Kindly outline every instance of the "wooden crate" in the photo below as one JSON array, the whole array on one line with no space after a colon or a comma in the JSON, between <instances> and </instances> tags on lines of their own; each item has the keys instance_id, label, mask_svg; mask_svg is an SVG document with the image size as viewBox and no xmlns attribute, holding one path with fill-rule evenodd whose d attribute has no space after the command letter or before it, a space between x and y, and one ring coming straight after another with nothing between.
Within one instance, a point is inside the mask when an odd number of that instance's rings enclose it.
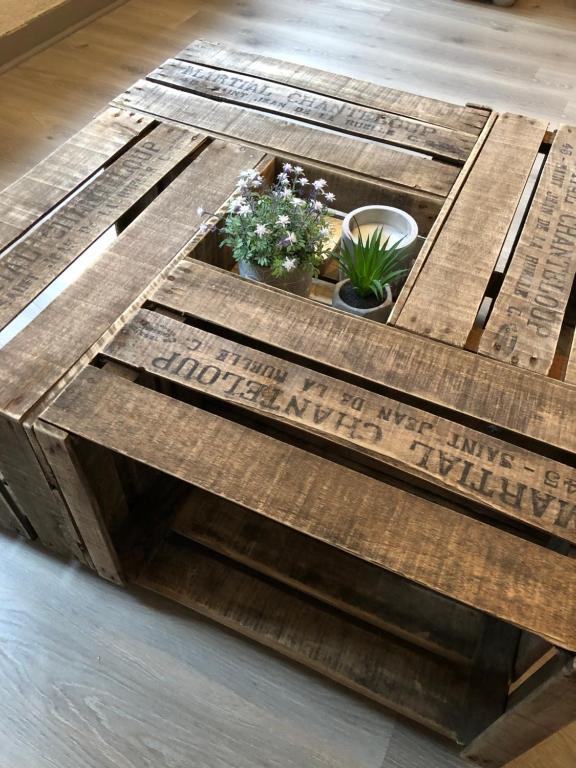
<instances>
[{"instance_id":1,"label":"wooden crate","mask_svg":"<svg viewBox=\"0 0 576 768\"><path fill-rule=\"evenodd\" d=\"M549 548L550 539L573 542L574 530L557 526L554 516L529 514L529 508L506 503L520 482L517 466L532 466L539 479L550 473L568 478L572 471L563 463L471 426L456 414L405 397L417 384L410 366L393 385L386 356L400 339L405 360L428 348L425 366L429 388L446 372L443 350L467 359L469 353L347 315L248 281L214 267L186 258L117 336L44 413L36 432L81 531L86 533L92 560L106 574L110 551L127 578L175 599L461 742L491 765L500 765L552 729L550 724L522 733L518 725L535 692L527 652L513 671L519 628L560 648L537 675L551 674L545 685L573 685L559 667L569 665L576 646L574 606L556 596L571 593L576 575L575 560ZM56 428L70 435L66 457L53 452L52 432ZM89 480L95 463L109 461L106 489ZM506 750L499 741L500 715L517 724L506 732ZM454 478L448 470L457 451L469 455ZM481 373L493 372L498 363L478 357ZM473 742L493 722L486 747ZM112 476L119 505L108 502ZM570 707L555 716L555 723L574 715ZM508 700L509 681L520 677ZM486 494L488 483L500 493Z\"/></svg>"},{"instance_id":2,"label":"wooden crate","mask_svg":"<svg viewBox=\"0 0 576 768\"><path fill-rule=\"evenodd\" d=\"M245 167L261 163L266 155L261 151L234 146L185 128L170 125L121 109L111 107L0 195L0 525L30 537L37 535L45 545L88 562L85 545L30 429L38 413L66 382L66 378L91 358L90 348L97 348L132 305L136 307L195 234L200 220L195 211L200 202L218 207L233 193L238 172Z\"/></svg>"},{"instance_id":3,"label":"wooden crate","mask_svg":"<svg viewBox=\"0 0 576 768\"><path fill-rule=\"evenodd\" d=\"M576 392L570 355L574 334L573 268L557 249L570 247L573 195L571 128L551 134L540 120L452 105L198 41L119 97L114 103L164 128L178 123L209 138L199 160L214 146L241 153L269 177L284 160L298 160L310 178L326 177L343 211L368 203L392 203L414 214L425 240L387 326L353 317L325 306L334 275L326 274L315 285L312 301L242 280L214 235L197 234L196 204L214 211L219 203L209 196L222 177L221 169L203 178L201 193L183 199L176 179L141 211L109 251L111 264L125 241L166 260L164 241L186 221L186 241L169 256L178 262L131 299L54 380L50 393L28 404L16 421L21 427L93 567L107 579L135 581L198 611L466 745L466 755L484 765L499 767L574 720L576 610L570 597L576 585L575 429ZM553 288L555 313L542 315L543 282ZM566 262L563 279L550 275Z\"/></svg>"},{"instance_id":4,"label":"wooden crate","mask_svg":"<svg viewBox=\"0 0 576 768\"><path fill-rule=\"evenodd\" d=\"M156 83L158 72L132 90L143 98L161 93L167 114L143 114L152 102L143 100L138 111L115 104L0 196L0 525L37 536L47 545L85 560L84 542L64 505L30 427L39 413L79 367L90 359L93 345L101 345L120 317L125 318L198 230L197 205L217 210L233 191L235 177L242 167L266 165L265 150L281 151L285 157L304 156L308 171L326 176L345 211L353 208L360 187L363 200L401 205L412 213L426 235L459 173L474 151L488 116L488 110L452 105L318 72L232 52L199 41L180 56L191 60L167 62L164 70L200 82L199 73L205 72L208 90L218 101L198 96L176 82L169 86ZM249 98L239 106L221 103L212 81L222 82L220 57L230 56L230 67L250 65L252 79L238 78L237 93L247 96L257 87L259 99ZM292 123L279 116L279 97L299 101ZM306 84L312 76L321 84L322 98L311 98ZM327 282L317 284L317 299L326 301L331 290ZM262 84L270 75L272 97L265 99ZM233 96L232 81L224 76L226 98ZM208 130L200 132L187 118L192 116ZM173 110L186 109L183 120ZM339 108L349 115L336 118Z\"/></svg>"},{"instance_id":5,"label":"wooden crate","mask_svg":"<svg viewBox=\"0 0 576 768\"><path fill-rule=\"evenodd\" d=\"M574 390L567 385L392 326L375 324L237 277L213 234L204 236L106 347L49 408L35 430L99 571L106 575L112 557L119 574L201 612L469 746L468 755L487 765L502 765L572 719L571 699L558 698L555 688L572 690L572 654L576 649L576 624L573 606L556 598L571 593L576 564L567 554L576 537L569 506L574 473L566 459L574 448L572 431L553 415L573 409ZM94 466L108 461L107 478L114 477L114 505L109 502L110 487L93 482ZM53 452L53 429L70 435L66 457ZM450 227L455 202L448 200L436 221ZM546 419L526 411L522 404L536 399ZM356 199L364 194L363 183L346 177ZM525 729L520 723L543 716L543 723ZM265 172L273 173L279 160L269 159ZM435 224L421 253L429 252Z\"/></svg>"}]
</instances>

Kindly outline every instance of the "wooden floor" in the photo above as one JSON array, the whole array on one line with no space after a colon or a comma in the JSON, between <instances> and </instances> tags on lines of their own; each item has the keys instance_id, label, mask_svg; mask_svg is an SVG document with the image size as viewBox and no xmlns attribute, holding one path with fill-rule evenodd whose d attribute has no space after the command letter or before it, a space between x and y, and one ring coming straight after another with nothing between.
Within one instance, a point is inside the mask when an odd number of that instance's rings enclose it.
<instances>
[{"instance_id":1,"label":"wooden floor","mask_svg":"<svg viewBox=\"0 0 576 768\"><path fill-rule=\"evenodd\" d=\"M451 768L463 765L449 745L344 691L196 617L141 592L125 592L6 536L0 538L0 768L185 768L325 768ZM132 0L0 76L0 188L12 181L78 129L113 96L196 36L218 39L250 49L463 103L469 101L549 118L554 123L576 120L576 0L519 0L515 8L500 10L478 0ZM567 735L561 757L554 751L514 764L514 768L569 768L575 764L574 739Z\"/></svg>"},{"instance_id":2,"label":"wooden floor","mask_svg":"<svg viewBox=\"0 0 576 768\"><path fill-rule=\"evenodd\" d=\"M453 749L437 738L354 695L166 601L142 591L124 591L19 540L0 533L0 768L465 768Z\"/></svg>"},{"instance_id":3,"label":"wooden floor","mask_svg":"<svg viewBox=\"0 0 576 768\"><path fill-rule=\"evenodd\" d=\"M554 122L576 120L576 0L521 0L511 9L500 9L479 0L256 0L131 0L0 76L0 188L11 182L80 127L112 97L195 37L201 36L230 42L255 50L429 95L461 102L471 101L549 118Z\"/></svg>"}]
</instances>

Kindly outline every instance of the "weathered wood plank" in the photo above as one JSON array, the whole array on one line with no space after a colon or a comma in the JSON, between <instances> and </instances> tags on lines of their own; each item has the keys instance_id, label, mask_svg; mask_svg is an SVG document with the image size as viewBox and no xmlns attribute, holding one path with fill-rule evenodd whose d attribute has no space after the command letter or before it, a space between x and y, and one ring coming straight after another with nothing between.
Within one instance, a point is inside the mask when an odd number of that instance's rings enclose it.
<instances>
[{"instance_id":1,"label":"weathered wood plank","mask_svg":"<svg viewBox=\"0 0 576 768\"><path fill-rule=\"evenodd\" d=\"M2 486L0 484L0 527L17 533L27 538L31 538L30 532L23 524L15 510L13 505L3 490Z\"/></svg>"},{"instance_id":2,"label":"weathered wood plank","mask_svg":"<svg viewBox=\"0 0 576 768\"><path fill-rule=\"evenodd\" d=\"M572 657L566 660L566 665L510 709L467 747L464 753L466 757L487 768L499 768L530 749L565 726L576 720L576 682L575 661Z\"/></svg>"},{"instance_id":3,"label":"weathered wood plank","mask_svg":"<svg viewBox=\"0 0 576 768\"><path fill-rule=\"evenodd\" d=\"M33 444L22 425L0 414L0 471L9 489L19 508L28 519L41 542L46 546L66 556L72 556L82 562L86 562L85 552L76 528L67 508L59 502L57 491L51 487L45 473L42 469Z\"/></svg>"},{"instance_id":4,"label":"weathered wood plank","mask_svg":"<svg viewBox=\"0 0 576 768\"><path fill-rule=\"evenodd\" d=\"M452 210L462 188L467 182L471 171L482 150L485 143L498 117L497 113L491 113L477 140L474 148L467 159L456 181L452 187L439 212L433 221L424 243L417 256L413 266L408 274L397 299L394 304L387 322L390 325L394 325L403 308L406 301L430 253L434 247L441 231Z\"/></svg>"},{"instance_id":5,"label":"weathered wood plank","mask_svg":"<svg viewBox=\"0 0 576 768\"><path fill-rule=\"evenodd\" d=\"M476 137L471 135L345 102L340 99L316 95L307 90L301 90L284 84L267 81L245 74L227 72L209 67L174 59L170 59L147 76L148 80L179 88L211 99L238 104L257 110L287 117L339 131L346 134L355 135L425 153L436 158L464 162L474 145Z\"/></svg>"},{"instance_id":6,"label":"weathered wood plank","mask_svg":"<svg viewBox=\"0 0 576 768\"><path fill-rule=\"evenodd\" d=\"M65 430L225 498L447 596L549 639L560 647L576 649L576 603L558 599L558 595L571 594L576 588L576 560L549 551L447 508L213 414L149 390L95 368L84 369L45 413L43 418Z\"/></svg>"},{"instance_id":7,"label":"weathered wood plank","mask_svg":"<svg viewBox=\"0 0 576 768\"><path fill-rule=\"evenodd\" d=\"M123 583L122 570L96 499L75 452L70 435L48 424L38 422L35 429L36 436L45 454L67 504L91 561L98 574L104 578L119 584Z\"/></svg>"},{"instance_id":8,"label":"weathered wood plank","mask_svg":"<svg viewBox=\"0 0 576 768\"><path fill-rule=\"evenodd\" d=\"M194 488L179 506L171 526L175 532L336 607L384 630L460 663L471 663L475 656L484 621L482 614L404 580L384 570L254 513L214 495Z\"/></svg>"},{"instance_id":9,"label":"weathered wood plank","mask_svg":"<svg viewBox=\"0 0 576 768\"><path fill-rule=\"evenodd\" d=\"M568 466L395 400L182 323L158 313L141 310L119 333L103 353L111 359L124 364L275 420L281 426L295 427L374 459L385 468L399 470L410 483L416 478L435 485L434 490L455 495L466 502L473 501L495 512L576 543L576 472Z\"/></svg>"},{"instance_id":10,"label":"weathered wood plank","mask_svg":"<svg viewBox=\"0 0 576 768\"><path fill-rule=\"evenodd\" d=\"M153 125L153 119L138 114L115 108L109 108L102 113L27 173L0 193L0 251L25 232L43 216L49 212L88 178L110 161Z\"/></svg>"},{"instance_id":11,"label":"weathered wood plank","mask_svg":"<svg viewBox=\"0 0 576 768\"><path fill-rule=\"evenodd\" d=\"M185 539L174 537L165 543L138 581L141 586L159 593L291 658L364 695L455 739L459 711L458 704L465 692L466 676L462 670L442 659L402 644L350 621L342 614L325 609L322 605L263 579L248 571L234 566L232 562L219 559Z\"/></svg>"},{"instance_id":12,"label":"weathered wood plank","mask_svg":"<svg viewBox=\"0 0 576 768\"><path fill-rule=\"evenodd\" d=\"M483 333L478 350L481 354L543 374L548 374L552 365L576 269L576 129L564 125L557 133L546 162L520 238L508 267L506 275Z\"/></svg>"},{"instance_id":13,"label":"weathered wood plank","mask_svg":"<svg viewBox=\"0 0 576 768\"><path fill-rule=\"evenodd\" d=\"M396 321L397 326L461 347L465 345L518 204L548 125L544 122L517 115L505 114L498 117L440 233Z\"/></svg>"},{"instance_id":14,"label":"weathered wood plank","mask_svg":"<svg viewBox=\"0 0 576 768\"><path fill-rule=\"evenodd\" d=\"M19 420L85 355L86 361L93 355L86 353L106 332L113 332L115 324L132 305L139 306L144 297L155 288L163 273L197 232L200 221L195 209L200 204L215 211L233 193L239 171L263 160L263 154L243 147L214 142L200 154L120 236L108 249L36 318L0 351L0 409Z\"/></svg>"},{"instance_id":15,"label":"weathered wood plank","mask_svg":"<svg viewBox=\"0 0 576 768\"><path fill-rule=\"evenodd\" d=\"M369 322L240 278L226 271L187 260L174 270L173 279L164 283L152 296L153 301L177 311L238 333L304 359L329 366L339 374L353 375L400 393L418 398L422 403L445 407L453 411L511 431L572 452L576 452L576 434L572 426L573 415L576 410L576 390L562 383L492 361L392 327Z\"/></svg>"},{"instance_id":16,"label":"weathered wood plank","mask_svg":"<svg viewBox=\"0 0 576 768\"><path fill-rule=\"evenodd\" d=\"M448 193L458 174L456 166L425 158L361 139L315 128L272 115L255 112L238 105L214 101L157 83L141 80L115 100L119 105L189 125L211 134L233 139L274 152L351 170L379 180L443 196Z\"/></svg>"},{"instance_id":17,"label":"weathered wood plank","mask_svg":"<svg viewBox=\"0 0 576 768\"><path fill-rule=\"evenodd\" d=\"M0 350L0 411L6 413L13 432L0 446L0 470L6 477L21 509L25 510L42 542L64 553L85 559L66 505L59 494L51 490L40 465L43 455L38 445L38 454L29 442L36 440L32 428L36 414L43 408L42 401L53 397L75 371L93 357L102 336L113 332L156 286L180 252L196 235L200 219L196 213L196 206L202 204L216 210L233 191L238 173L243 168L259 162L263 156L245 148L214 142L194 160L113 244L36 318Z\"/></svg>"},{"instance_id":18,"label":"weathered wood plank","mask_svg":"<svg viewBox=\"0 0 576 768\"><path fill-rule=\"evenodd\" d=\"M566 372L565 377L565 381L570 384L576 384L576 334L575 334L572 341L571 349Z\"/></svg>"},{"instance_id":19,"label":"weathered wood plank","mask_svg":"<svg viewBox=\"0 0 576 768\"><path fill-rule=\"evenodd\" d=\"M327 188L336 196L335 205L340 211L348 211L358 207L359 201L364 205L389 205L400 208L413 216L418 225L419 235L426 236L435 222L442 207L442 198L418 191L391 187L380 181L368 179L351 172L312 164L304 160L299 161L304 170L306 177L312 180L323 178L327 181ZM278 162L282 163L289 158L280 158Z\"/></svg>"},{"instance_id":20,"label":"weathered wood plank","mask_svg":"<svg viewBox=\"0 0 576 768\"><path fill-rule=\"evenodd\" d=\"M489 616L483 616L484 624L470 676L469 693L465 704L460 735L461 743L468 744L504 713L506 707L510 680L520 633L517 628Z\"/></svg>"},{"instance_id":21,"label":"weathered wood plank","mask_svg":"<svg viewBox=\"0 0 576 768\"><path fill-rule=\"evenodd\" d=\"M7 252L0 261L0 329L6 325L99 236L115 223L119 216L151 189L176 165L206 141L206 137L169 125L160 125L123 155L27 237Z\"/></svg>"},{"instance_id":22,"label":"weathered wood plank","mask_svg":"<svg viewBox=\"0 0 576 768\"><path fill-rule=\"evenodd\" d=\"M234 72L246 74L310 91L314 93L345 100L351 103L392 113L476 135L480 133L488 115L485 111L415 95L366 81L361 81L345 76L256 54L230 49L222 44L204 40L196 40L178 55L179 59Z\"/></svg>"}]
</instances>

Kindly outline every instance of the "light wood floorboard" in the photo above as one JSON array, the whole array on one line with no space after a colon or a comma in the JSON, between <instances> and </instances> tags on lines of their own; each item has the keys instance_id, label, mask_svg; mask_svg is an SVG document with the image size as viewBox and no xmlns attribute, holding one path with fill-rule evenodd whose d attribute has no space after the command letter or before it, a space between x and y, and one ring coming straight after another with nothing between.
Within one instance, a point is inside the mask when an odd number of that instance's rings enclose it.
<instances>
[{"instance_id":1,"label":"light wood floorboard","mask_svg":"<svg viewBox=\"0 0 576 768\"><path fill-rule=\"evenodd\" d=\"M81 568L67 564L35 546L0 533L0 768L465 768L454 747L365 700L169 602L141 590L116 588Z\"/></svg>"},{"instance_id":2,"label":"light wood floorboard","mask_svg":"<svg viewBox=\"0 0 576 768\"><path fill-rule=\"evenodd\" d=\"M554 123L576 120L576 0L519 0L515 8L501 9L478 0L293 0L162 0L131 0L0 76L0 188L11 182L72 134L115 95L198 35L225 41L250 49L369 79L400 88L458 102L470 101L549 118Z\"/></svg>"}]
</instances>

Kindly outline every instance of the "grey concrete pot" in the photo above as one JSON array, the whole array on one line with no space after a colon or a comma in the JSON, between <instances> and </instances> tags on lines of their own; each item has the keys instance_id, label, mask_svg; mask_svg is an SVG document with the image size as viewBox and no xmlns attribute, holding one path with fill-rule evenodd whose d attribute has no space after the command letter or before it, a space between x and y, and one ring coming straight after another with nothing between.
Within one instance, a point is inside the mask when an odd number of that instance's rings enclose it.
<instances>
[{"instance_id":1,"label":"grey concrete pot","mask_svg":"<svg viewBox=\"0 0 576 768\"><path fill-rule=\"evenodd\" d=\"M412 216L400 209L389 206L380 206L374 205L361 207L350 212L344 219L342 225L342 243L345 248L347 243L355 243L357 239L354 229L355 221L360 227L366 224L383 226L386 230L393 230L396 234L396 239L402 239L402 257L401 266L407 270L405 275L392 283L391 288L393 297L397 297L409 271L415 261L418 243L418 225ZM344 273L340 269L340 277L344 279Z\"/></svg>"},{"instance_id":2,"label":"grey concrete pot","mask_svg":"<svg viewBox=\"0 0 576 768\"><path fill-rule=\"evenodd\" d=\"M297 268L280 277L274 277L271 272L270 268L246 262L238 262L239 266L239 274L243 277L272 286L303 297L308 297L309 295L312 283L312 276L308 271Z\"/></svg>"},{"instance_id":3,"label":"grey concrete pot","mask_svg":"<svg viewBox=\"0 0 576 768\"><path fill-rule=\"evenodd\" d=\"M383 302L375 307L362 309L349 304L342 298L341 291L344 286L349 283L348 279L339 282L335 285L332 301L333 307L361 317L367 318L379 322L386 322L389 316L393 306L393 302L392 293L388 284L384 285L385 297Z\"/></svg>"},{"instance_id":4,"label":"grey concrete pot","mask_svg":"<svg viewBox=\"0 0 576 768\"><path fill-rule=\"evenodd\" d=\"M348 242L356 243L357 238L354 231L356 222L360 228L364 225L374 225L381 226L395 236L395 240L401 239L402 250L408 259L416 244L418 235L418 225L414 218L403 210L389 206L372 205L358 208L347 214L342 223L342 238L344 246Z\"/></svg>"}]
</instances>

